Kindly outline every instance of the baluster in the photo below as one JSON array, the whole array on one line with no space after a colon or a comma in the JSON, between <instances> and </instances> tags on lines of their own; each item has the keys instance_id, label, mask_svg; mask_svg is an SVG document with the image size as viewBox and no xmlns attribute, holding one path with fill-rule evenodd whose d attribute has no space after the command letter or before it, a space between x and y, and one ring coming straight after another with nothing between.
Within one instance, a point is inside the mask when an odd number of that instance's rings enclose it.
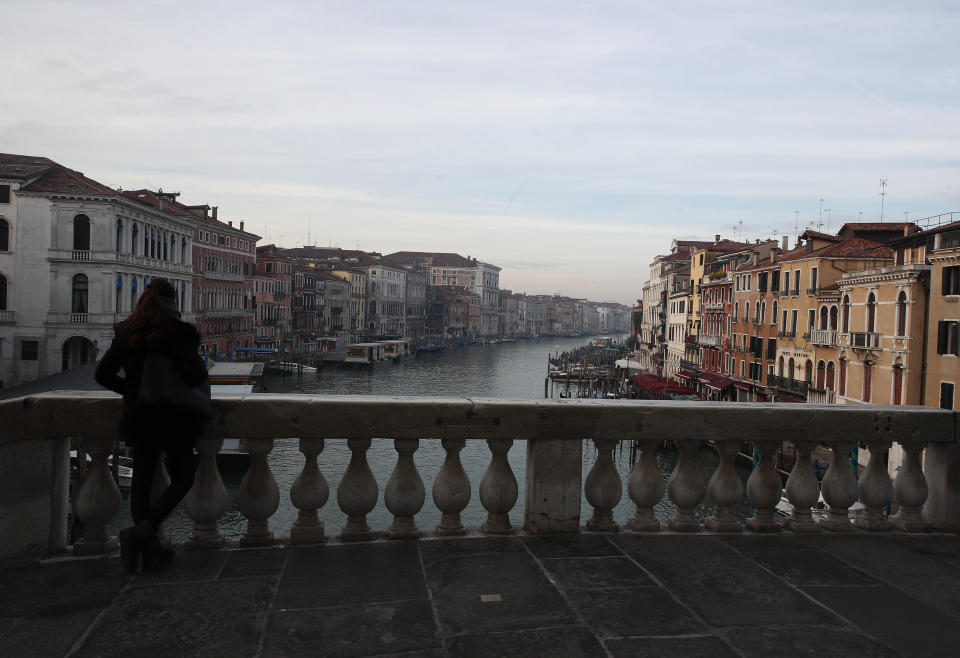
<instances>
[{"instance_id":1,"label":"baluster","mask_svg":"<svg viewBox=\"0 0 960 658\"><path fill-rule=\"evenodd\" d=\"M705 486L698 470L699 453L700 443L692 441L676 441L679 453L678 461L669 479L667 486L668 495L677 508L676 514L668 521L668 527L673 530L683 532L697 532L700 528L700 524L694 512L694 508L701 502L705 494Z\"/></svg>"},{"instance_id":2,"label":"baluster","mask_svg":"<svg viewBox=\"0 0 960 658\"><path fill-rule=\"evenodd\" d=\"M480 482L479 491L482 505L488 512L488 517L481 529L488 534L511 534L516 530L510 523L509 512L516 503L518 496L518 485L507 458L507 454L514 441L510 439L488 439L487 443L491 451L491 461Z\"/></svg>"},{"instance_id":3,"label":"baluster","mask_svg":"<svg viewBox=\"0 0 960 658\"><path fill-rule=\"evenodd\" d=\"M425 498L425 489L413 459L413 453L418 449L419 439L395 439L394 443L398 456L396 465L386 486L384 494L384 501L387 508L395 517L387 533L387 538L415 538L420 536L414 517L422 509Z\"/></svg>"},{"instance_id":4,"label":"baluster","mask_svg":"<svg viewBox=\"0 0 960 658\"><path fill-rule=\"evenodd\" d=\"M278 487L268 463L268 455L273 450L274 439L247 439L247 446L250 457L250 465L239 486L237 496L237 508L247 520L247 528L240 540L240 546L261 546L273 544L273 534L268 525L268 521L278 508L280 496Z\"/></svg>"},{"instance_id":5,"label":"baluster","mask_svg":"<svg viewBox=\"0 0 960 658\"><path fill-rule=\"evenodd\" d=\"M291 527L290 536L290 544L313 544L326 542L324 523L319 519L318 512L326 503L329 497L329 488L326 480L318 467L317 458L324 448L324 438L300 438L299 443L299 450L305 457L303 469L290 488L290 498L292 503L299 511L298 517Z\"/></svg>"},{"instance_id":6,"label":"baluster","mask_svg":"<svg viewBox=\"0 0 960 658\"><path fill-rule=\"evenodd\" d=\"M887 472L886 457L891 446L890 441L869 441L870 459L865 472L859 481L859 498L865 507L859 518L855 519L855 525L861 529L873 531L890 530L890 524L884 515L884 510L892 501L894 493L893 484Z\"/></svg>"},{"instance_id":7,"label":"baluster","mask_svg":"<svg viewBox=\"0 0 960 658\"><path fill-rule=\"evenodd\" d=\"M619 502L622 497L623 484L612 458L612 453L618 442L614 439L593 439L598 451L597 458L584 483L584 493L587 500L593 507L593 516L585 523L588 530L607 532L618 532L621 528L614 520L612 511Z\"/></svg>"},{"instance_id":8,"label":"baluster","mask_svg":"<svg viewBox=\"0 0 960 658\"><path fill-rule=\"evenodd\" d=\"M928 486L921 465L921 456L925 444L901 444L904 452L901 468L894 483L895 498L899 506L899 511L890 520L893 526L906 532L922 532L929 529L929 524L922 518L921 509L928 496Z\"/></svg>"},{"instance_id":9,"label":"baluster","mask_svg":"<svg viewBox=\"0 0 960 658\"><path fill-rule=\"evenodd\" d=\"M856 530L849 518L849 509L857 499L858 494L857 480L853 472L849 456L853 446L854 442L841 440L829 443L833 454L832 462L822 482L822 491L824 500L828 506L828 517L820 521L821 527L834 532L851 532Z\"/></svg>"},{"instance_id":10,"label":"baluster","mask_svg":"<svg viewBox=\"0 0 960 658\"><path fill-rule=\"evenodd\" d=\"M774 508L781 498L782 490L779 474L777 473L774 460L778 443L774 441L755 441L754 444L760 456L759 461L749 476L746 488L748 501L754 506L754 515L746 520L747 527L755 532L775 533L781 529L775 517Z\"/></svg>"},{"instance_id":11,"label":"baluster","mask_svg":"<svg viewBox=\"0 0 960 658\"><path fill-rule=\"evenodd\" d=\"M194 527L184 548L189 549L219 548L224 545L225 539L217 522L227 510L228 504L227 493L217 466L216 457L223 444L223 438L201 437L198 441L197 450L199 454L198 465L193 486L184 499L184 506L188 516L194 521Z\"/></svg>"},{"instance_id":12,"label":"baluster","mask_svg":"<svg viewBox=\"0 0 960 658\"><path fill-rule=\"evenodd\" d=\"M665 485L656 463L656 447L659 442L655 440L645 440L639 442L640 456L635 464L628 481L628 495L636 507L634 515L628 519L627 526L630 530L638 532L653 532L661 530L661 522L655 518L654 507L662 498L665 490Z\"/></svg>"},{"instance_id":13,"label":"baluster","mask_svg":"<svg viewBox=\"0 0 960 658\"><path fill-rule=\"evenodd\" d=\"M471 492L469 479L462 465L459 452L465 447L466 440L462 439L442 439L442 445L446 453L444 463L432 487L432 494L435 505L441 512L441 522L436 528L436 533L441 536L458 535L465 534L465 529L462 524L460 515L467 505L471 497Z\"/></svg>"},{"instance_id":14,"label":"baluster","mask_svg":"<svg viewBox=\"0 0 960 658\"><path fill-rule=\"evenodd\" d=\"M799 533L816 533L820 531L820 527L812 517L811 508L818 502L820 494L820 487L811 458L813 443L808 441L798 441L795 445L797 457L786 484L786 494L792 508L791 513L785 524L791 531Z\"/></svg>"},{"instance_id":15,"label":"baluster","mask_svg":"<svg viewBox=\"0 0 960 658\"><path fill-rule=\"evenodd\" d=\"M372 443L372 439L348 439L347 444L352 453L350 461L337 490L337 498L340 509L348 516L347 524L341 529L341 539L345 541L364 540L373 537L365 516L374 509L378 498L378 485L368 465L366 454Z\"/></svg>"},{"instance_id":16,"label":"baluster","mask_svg":"<svg viewBox=\"0 0 960 658\"><path fill-rule=\"evenodd\" d=\"M714 503L714 513L705 520L705 525L708 529L719 532L738 532L742 530L742 526L736 519L734 513L735 506L740 502L743 496L743 486L735 469L735 462L738 452L737 443L732 441L717 441L716 445L719 455L718 465L709 481L707 489L709 499Z\"/></svg>"},{"instance_id":17,"label":"baluster","mask_svg":"<svg viewBox=\"0 0 960 658\"><path fill-rule=\"evenodd\" d=\"M83 537L74 547L74 555L88 555L109 553L117 549L118 539L108 535L106 526L118 512L121 502L120 492L110 471L107 459L112 454L115 439L106 437L84 438L84 446L92 458L86 476L73 502L73 512L84 525Z\"/></svg>"},{"instance_id":18,"label":"baluster","mask_svg":"<svg viewBox=\"0 0 960 658\"><path fill-rule=\"evenodd\" d=\"M151 505L155 502L158 497L168 488L171 482L165 466L165 452L160 450L154 476L151 487L150 499ZM169 542L162 523L156 529L155 534L160 541L165 544L169 544Z\"/></svg>"}]
</instances>

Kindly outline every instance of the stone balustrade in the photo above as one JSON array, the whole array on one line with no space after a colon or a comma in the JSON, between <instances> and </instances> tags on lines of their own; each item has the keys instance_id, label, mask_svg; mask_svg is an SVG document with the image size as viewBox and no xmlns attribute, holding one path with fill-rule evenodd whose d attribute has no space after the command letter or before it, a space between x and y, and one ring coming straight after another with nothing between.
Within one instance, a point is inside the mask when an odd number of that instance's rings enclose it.
<instances>
[{"instance_id":1,"label":"stone balustrade","mask_svg":"<svg viewBox=\"0 0 960 658\"><path fill-rule=\"evenodd\" d=\"M218 396L214 401L215 415L198 444L198 471L184 508L194 525L184 548L218 548L226 543L218 522L227 510L227 494L215 461L224 437L246 436L251 462L237 492L238 511L247 519L241 546L317 543L336 533L341 541L466 533L460 517L475 490L487 515L479 531L493 535L515 533L519 484L506 455L518 441L526 448L525 497L521 527L528 532L655 532L662 529L653 509L666 493L677 509L664 528L677 532L844 532L955 530L960 527L960 457L957 412L920 407L851 406L603 400L521 400L256 394ZM107 553L117 546L106 528L120 507L120 496L106 461L114 445L121 400L110 393L59 392L0 401L0 557L54 552L64 548L69 437L81 437L91 460L88 474L73 501L74 512L85 525L85 538L74 546L75 554ZM330 491L323 473L323 453L326 441L345 441L352 455L335 493L345 523L341 528L325 528L317 512L329 503ZM440 441L446 456L429 492L441 522L433 529L424 523L425 487L413 457L423 441ZM276 440L297 440L304 465L288 491L280 491L267 460ZM793 509L788 519L780 522L774 512L783 492L774 461L776 449L785 440L796 446L798 458L784 489ZM382 493L366 459L373 440L392 440L397 462ZM486 441L490 462L479 482L471 482L459 458L467 441ZM611 457L619 441L637 442L638 457L625 485ZM299 512L291 527L275 538L267 525L284 494ZM665 486L655 460L655 449L664 441L675 441L680 457ZM744 487L733 465L742 442L751 441L760 459ZM833 462L821 484L817 481L811 454L819 443L833 450ZM707 482L701 477L700 449L705 440L718 452L718 464ZM870 464L858 481L850 465L850 450L858 443L867 445ZM387 528L371 528L366 520L381 496L393 520ZM903 461L895 482L887 475L886 458L895 442L903 448ZM583 438L592 440L597 456L583 480ZM615 519L613 511L625 493L635 509L628 518ZM742 525L733 511L745 499L755 511ZM810 510L822 495L828 507L826 519L815 520ZM708 497L713 513L702 521L694 510ZM589 519L580 519L581 497L593 508ZM865 509L854 518L849 509L859 500ZM883 511L892 504L898 511L888 519Z\"/></svg>"}]
</instances>

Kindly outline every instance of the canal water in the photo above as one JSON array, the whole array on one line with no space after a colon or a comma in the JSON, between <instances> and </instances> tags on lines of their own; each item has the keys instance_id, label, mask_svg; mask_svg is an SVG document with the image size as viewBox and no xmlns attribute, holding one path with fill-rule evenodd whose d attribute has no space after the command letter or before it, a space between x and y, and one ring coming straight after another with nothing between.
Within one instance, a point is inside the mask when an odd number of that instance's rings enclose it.
<instances>
[{"instance_id":1,"label":"canal water","mask_svg":"<svg viewBox=\"0 0 960 658\"><path fill-rule=\"evenodd\" d=\"M553 337L507 343L475 345L419 355L415 358L370 369L358 369L331 366L314 375L270 374L264 379L268 392L333 395L448 396L544 399L547 357L583 346L589 339ZM289 488L302 469L303 458L294 439L279 439L268 459L281 493L280 507L269 523L276 536L287 535L298 513L289 500ZM344 439L329 439L318 461L330 489L330 498L320 513L328 534L338 534L346 519L336 503L336 490L351 455ZM416 521L421 530L431 529L439 523L440 513L432 502L431 488L446 456L438 440L424 439L413 456L426 491L426 502ZM367 457L380 489L377 506L368 516L368 524L376 531L386 530L393 519L383 502L383 492L397 459L392 440L375 439ZM489 463L490 453L485 441L469 441L460 455L471 483L472 497L462 516L465 526L480 526L487 516L479 500L478 485ZM231 507L220 523L227 537L234 540L242 535L246 522L236 509L236 494L243 472L223 472ZM513 524L522 525L525 489L526 442L517 440L507 455L519 484L518 502L510 514ZM624 483L624 495L613 515L622 524L635 510L626 493L626 482L632 467L629 441L625 441L615 450L614 459ZM184 540L193 524L180 507L164 526L175 541ZM666 480L676 461L676 452L667 449L657 452L661 472ZM585 479L597 456L591 441L584 441L582 475ZM704 449L701 460L705 483L716 466L716 455ZM668 519L675 509L664 497L656 511L659 518ZM593 509L582 498L581 523L587 522ZM120 518L115 523L120 528L128 519ZM704 506L699 513L708 514L711 510ZM559 397L561 388L549 392Z\"/></svg>"}]
</instances>

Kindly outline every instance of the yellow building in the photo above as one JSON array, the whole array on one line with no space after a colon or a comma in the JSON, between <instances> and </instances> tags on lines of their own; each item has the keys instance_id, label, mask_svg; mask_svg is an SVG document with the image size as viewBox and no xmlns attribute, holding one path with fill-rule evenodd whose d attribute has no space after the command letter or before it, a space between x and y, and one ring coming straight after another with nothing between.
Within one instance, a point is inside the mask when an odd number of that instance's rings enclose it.
<instances>
[{"instance_id":1,"label":"yellow building","mask_svg":"<svg viewBox=\"0 0 960 658\"><path fill-rule=\"evenodd\" d=\"M849 227L872 227L872 224L848 225L835 236L808 230L800 236L804 243L780 255L776 378L777 388L807 400L817 402L833 402L847 375L840 353L845 329L841 326L842 303L839 288L839 280L846 275L893 264L893 252L882 244L862 235L888 240L892 231L903 231L903 224L887 224L882 232L866 230L862 233Z\"/></svg>"},{"instance_id":2,"label":"yellow building","mask_svg":"<svg viewBox=\"0 0 960 658\"><path fill-rule=\"evenodd\" d=\"M902 267L928 268L929 292L926 302L925 372L917 399L918 404L956 410L960 409L960 221L949 222L958 214L954 213L944 217L948 222L938 227L907 236L893 243L898 264Z\"/></svg>"}]
</instances>

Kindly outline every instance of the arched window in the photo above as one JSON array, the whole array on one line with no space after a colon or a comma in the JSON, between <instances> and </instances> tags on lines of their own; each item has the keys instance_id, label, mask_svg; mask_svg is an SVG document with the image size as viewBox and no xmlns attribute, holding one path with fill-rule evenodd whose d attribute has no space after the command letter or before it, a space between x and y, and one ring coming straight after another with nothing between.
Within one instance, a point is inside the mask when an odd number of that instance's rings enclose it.
<instances>
[{"instance_id":1,"label":"arched window","mask_svg":"<svg viewBox=\"0 0 960 658\"><path fill-rule=\"evenodd\" d=\"M778 301L774 299L772 309L771 324L776 324L778 315Z\"/></svg>"},{"instance_id":2,"label":"arched window","mask_svg":"<svg viewBox=\"0 0 960 658\"><path fill-rule=\"evenodd\" d=\"M76 274L72 280L72 298L71 311L74 313L88 313L88 278L83 274Z\"/></svg>"},{"instance_id":3,"label":"arched window","mask_svg":"<svg viewBox=\"0 0 960 658\"><path fill-rule=\"evenodd\" d=\"M821 307L819 317L819 330L826 330L828 327L828 310L825 305Z\"/></svg>"},{"instance_id":4,"label":"arched window","mask_svg":"<svg viewBox=\"0 0 960 658\"><path fill-rule=\"evenodd\" d=\"M839 395L844 396L846 392L845 388L846 386L846 366L847 364L846 359L841 358L839 364Z\"/></svg>"},{"instance_id":5,"label":"arched window","mask_svg":"<svg viewBox=\"0 0 960 658\"><path fill-rule=\"evenodd\" d=\"M822 390L825 388L826 372L826 366L824 361L820 360L817 365L816 388Z\"/></svg>"},{"instance_id":6,"label":"arched window","mask_svg":"<svg viewBox=\"0 0 960 658\"><path fill-rule=\"evenodd\" d=\"M791 357L788 362L788 378L792 380L794 379L795 371L795 362L793 357Z\"/></svg>"},{"instance_id":7,"label":"arched window","mask_svg":"<svg viewBox=\"0 0 960 658\"><path fill-rule=\"evenodd\" d=\"M4 275L0 274L0 311L3 311L7 310L7 281Z\"/></svg>"},{"instance_id":8,"label":"arched window","mask_svg":"<svg viewBox=\"0 0 960 658\"><path fill-rule=\"evenodd\" d=\"M138 228L136 223L133 223L131 230L131 254L136 255L136 253L138 246L137 240L138 236Z\"/></svg>"},{"instance_id":9,"label":"arched window","mask_svg":"<svg viewBox=\"0 0 960 658\"><path fill-rule=\"evenodd\" d=\"M842 327L841 332L846 333L850 331L849 323L850 307L850 303L849 296L845 295L842 302Z\"/></svg>"},{"instance_id":10,"label":"arched window","mask_svg":"<svg viewBox=\"0 0 960 658\"><path fill-rule=\"evenodd\" d=\"M812 360L808 359L805 364L804 371L804 381L808 384L812 384L814 366Z\"/></svg>"},{"instance_id":11,"label":"arched window","mask_svg":"<svg viewBox=\"0 0 960 658\"><path fill-rule=\"evenodd\" d=\"M762 301L760 305L760 322L761 324L765 323L766 309L766 305L765 301Z\"/></svg>"},{"instance_id":12,"label":"arched window","mask_svg":"<svg viewBox=\"0 0 960 658\"><path fill-rule=\"evenodd\" d=\"M116 225L116 240L115 249L118 254L121 253L122 247L123 230L123 226L122 221L118 218Z\"/></svg>"},{"instance_id":13,"label":"arched window","mask_svg":"<svg viewBox=\"0 0 960 658\"><path fill-rule=\"evenodd\" d=\"M836 331L838 327L838 309L835 305L830 307L830 320L829 329Z\"/></svg>"},{"instance_id":14,"label":"arched window","mask_svg":"<svg viewBox=\"0 0 960 658\"><path fill-rule=\"evenodd\" d=\"M735 302L734 309L734 316L733 316L735 321L739 321L739 302Z\"/></svg>"},{"instance_id":15,"label":"arched window","mask_svg":"<svg viewBox=\"0 0 960 658\"><path fill-rule=\"evenodd\" d=\"M871 292L868 296L866 304L866 332L875 332L876 322L876 296Z\"/></svg>"},{"instance_id":16,"label":"arched window","mask_svg":"<svg viewBox=\"0 0 960 658\"><path fill-rule=\"evenodd\" d=\"M826 380L825 385L827 390L834 390L835 371L835 367L833 361L827 364L826 376Z\"/></svg>"},{"instance_id":17,"label":"arched window","mask_svg":"<svg viewBox=\"0 0 960 658\"><path fill-rule=\"evenodd\" d=\"M906 293L902 290L898 296L896 304L897 321L896 330L896 336L906 336L906 322L907 302Z\"/></svg>"},{"instance_id":18,"label":"arched window","mask_svg":"<svg viewBox=\"0 0 960 658\"><path fill-rule=\"evenodd\" d=\"M73 250L78 251L90 251L90 222L88 217L83 214L77 214L73 220Z\"/></svg>"},{"instance_id":19,"label":"arched window","mask_svg":"<svg viewBox=\"0 0 960 658\"><path fill-rule=\"evenodd\" d=\"M755 322L759 322L760 318L760 303L758 300L755 304L754 314Z\"/></svg>"},{"instance_id":20,"label":"arched window","mask_svg":"<svg viewBox=\"0 0 960 658\"><path fill-rule=\"evenodd\" d=\"M169 242L169 251L168 260L173 261L175 260L175 238L171 235Z\"/></svg>"},{"instance_id":21,"label":"arched window","mask_svg":"<svg viewBox=\"0 0 960 658\"><path fill-rule=\"evenodd\" d=\"M898 405L902 404L903 383L903 368L902 363L899 359L893 368L893 387L891 403L894 405Z\"/></svg>"},{"instance_id":22,"label":"arched window","mask_svg":"<svg viewBox=\"0 0 960 658\"><path fill-rule=\"evenodd\" d=\"M186 242L185 237L181 239L181 246L180 263L187 263L186 252Z\"/></svg>"},{"instance_id":23,"label":"arched window","mask_svg":"<svg viewBox=\"0 0 960 658\"><path fill-rule=\"evenodd\" d=\"M142 256L146 257L150 257L150 234L151 230L149 226L145 226L143 233L143 252Z\"/></svg>"},{"instance_id":24,"label":"arched window","mask_svg":"<svg viewBox=\"0 0 960 658\"><path fill-rule=\"evenodd\" d=\"M0 217L0 251L9 251L9 226L8 222L4 219Z\"/></svg>"}]
</instances>

